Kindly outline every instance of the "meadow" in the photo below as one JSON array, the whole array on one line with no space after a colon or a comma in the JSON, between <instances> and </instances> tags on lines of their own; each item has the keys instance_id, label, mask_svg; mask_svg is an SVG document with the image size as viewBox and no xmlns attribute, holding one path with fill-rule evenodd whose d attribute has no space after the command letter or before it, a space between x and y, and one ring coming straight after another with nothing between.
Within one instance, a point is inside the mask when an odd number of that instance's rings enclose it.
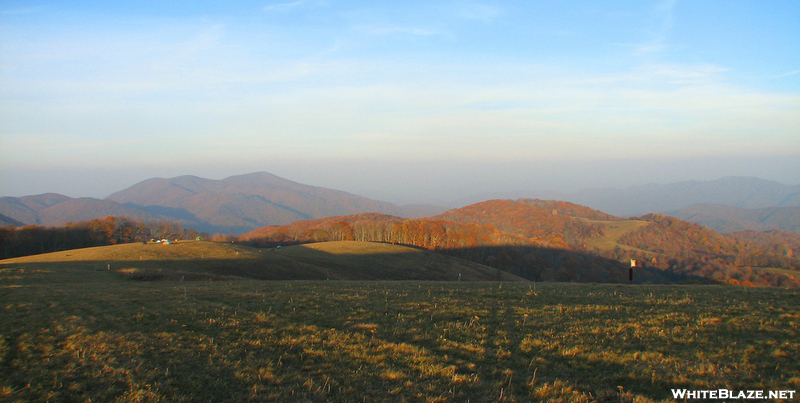
<instances>
[{"instance_id":1,"label":"meadow","mask_svg":"<svg viewBox=\"0 0 800 403\"><path fill-rule=\"evenodd\" d=\"M44 262L0 264L0 400L14 402L41 401L194 402L284 401L311 402L581 402L602 401L629 402L672 401L670 389L800 390L800 295L797 289L686 285L658 286L507 282L370 281L270 281L200 277L195 281L138 281L96 262L74 262L62 266Z\"/></svg>"}]
</instances>

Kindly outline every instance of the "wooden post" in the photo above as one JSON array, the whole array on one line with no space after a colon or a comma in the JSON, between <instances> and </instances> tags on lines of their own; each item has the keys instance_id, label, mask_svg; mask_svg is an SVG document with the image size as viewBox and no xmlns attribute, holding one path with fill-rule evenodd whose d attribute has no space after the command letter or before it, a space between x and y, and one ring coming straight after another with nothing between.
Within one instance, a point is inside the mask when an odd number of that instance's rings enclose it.
<instances>
[{"instance_id":1,"label":"wooden post","mask_svg":"<svg viewBox=\"0 0 800 403\"><path fill-rule=\"evenodd\" d=\"M632 259L630 260L631 264L629 270L629 283L633 284L632 283L633 277L633 271L634 267L636 267L638 263L636 260Z\"/></svg>"}]
</instances>

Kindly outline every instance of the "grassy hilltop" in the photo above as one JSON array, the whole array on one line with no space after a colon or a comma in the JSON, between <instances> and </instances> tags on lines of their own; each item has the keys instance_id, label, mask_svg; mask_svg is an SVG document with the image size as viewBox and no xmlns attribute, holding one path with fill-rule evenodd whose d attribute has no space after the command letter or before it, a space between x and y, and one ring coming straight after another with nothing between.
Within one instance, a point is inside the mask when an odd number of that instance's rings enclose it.
<instances>
[{"instance_id":1,"label":"grassy hilltop","mask_svg":"<svg viewBox=\"0 0 800 403\"><path fill-rule=\"evenodd\" d=\"M148 281L175 280L233 280L238 279L285 280L458 280L460 274L463 281L524 281L517 276L480 264L411 247L369 242L334 242L261 249L236 244L201 241L183 241L168 245L136 243L79 249L3 260L0 264L54 268L61 272L105 269L132 279Z\"/></svg>"},{"instance_id":2,"label":"grassy hilltop","mask_svg":"<svg viewBox=\"0 0 800 403\"><path fill-rule=\"evenodd\" d=\"M800 295L797 289L708 286L645 286L510 282L341 281L264 281L252 278L253 271L291 263L286 272L306 267L327 268L332 273L345 273L343 267L365 270L379 262L408 259L406 266L384 266L383 271L390 274L431 257L416 249L394 249L391 245L348 243L314 244L315 249L294 247L272 252L235 245L187 242L174 245L119 245L2 261L0 271L0 401L236 401L422 402L543 401L671 401L670 388L800 390ZM453 275L442 267L441 275Z\"/></svg>"}]
</instances>

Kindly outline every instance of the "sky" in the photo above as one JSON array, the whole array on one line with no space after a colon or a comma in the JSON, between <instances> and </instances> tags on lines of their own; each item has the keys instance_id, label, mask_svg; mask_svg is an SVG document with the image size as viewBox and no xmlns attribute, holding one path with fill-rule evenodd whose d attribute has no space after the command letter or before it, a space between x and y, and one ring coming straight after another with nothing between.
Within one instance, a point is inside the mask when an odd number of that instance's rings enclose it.
<instances>
[{"instance_id":1,"label":"sky","mask_svg":"<svg viewBox=\"0 0 800 403\"><path fill-rule=\"evenodd\" d=\"M799 1L401 1L104 1L0 1L0 197L56 192L73 197L103 197L148 178L193 175L214 179L264 170L291 180L399 203L446 203L475 194L531 194L542 190L571 191L589 187L615 187L749 175L793 185L800 183L800 8Z\"/></svg>"}]
</instances>

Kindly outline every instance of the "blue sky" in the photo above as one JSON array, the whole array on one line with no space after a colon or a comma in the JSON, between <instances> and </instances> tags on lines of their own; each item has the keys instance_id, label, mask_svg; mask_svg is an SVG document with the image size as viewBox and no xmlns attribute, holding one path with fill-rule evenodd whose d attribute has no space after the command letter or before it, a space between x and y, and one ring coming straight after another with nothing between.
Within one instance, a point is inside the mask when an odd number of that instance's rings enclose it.
<instances>
[{"instance_id":1,"label":"blue sky","mask_svg":"<svg viewBox=\"0 0 800 403\"><path fill-rule=\"evenodd\" d=\"M572 1L479 2L447 1L369 2L300 0L228 2L28 2L0 1L0 195L16 196L52 191L74 196L102 197L150 177L190 174L212 178L266 170L292 180L398 202L442 202L477 193L559 190L748 175L797 185L800 179L800 2Z\"/></svg>"}]
</instances>

